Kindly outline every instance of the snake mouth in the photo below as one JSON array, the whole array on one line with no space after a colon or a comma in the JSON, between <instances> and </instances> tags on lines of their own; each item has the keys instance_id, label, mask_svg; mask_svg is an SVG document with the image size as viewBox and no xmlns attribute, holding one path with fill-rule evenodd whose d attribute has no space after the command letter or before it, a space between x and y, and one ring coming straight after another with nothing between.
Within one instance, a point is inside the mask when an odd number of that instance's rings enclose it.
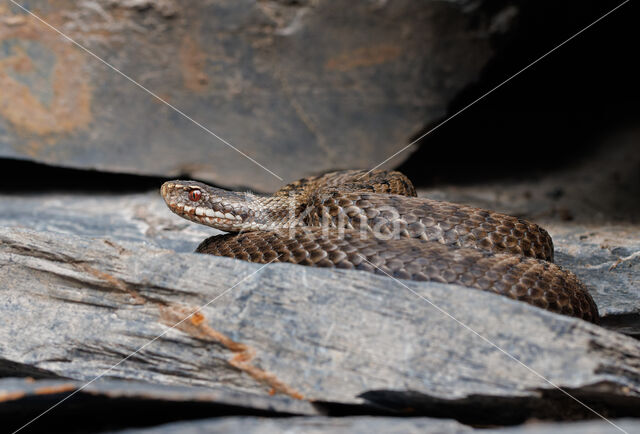
<instances>
[{"instance_id":1,"label":"snake mouth","mask_svg":"<svg viewBox=\"0 0 640 434\"><path fill-rule=\"evenodd\" d=\"M195 222L211 226L222 229L224 226L225 230L231 230L242 224L244 220L239 216L235 216L229 213L224 213L200 206L195 206L185 205L184 203L166 202L171 211L180 216L186 218Z\"/></svg>"},{"instance_id":2,"label":"snake mouth","mask_svg":"<svg viewBox=\"0 0 640 434\"><path fill-rule=\"evenodd\" d=\"M186 219L224 231L238 231L242 229L245 223L245 216L235 209L239 207L242 211L242 198L229 197L235 193L217 189L195 181L168 181L161 186L161 194L169 209L176 214ZM197 191L197 196L193 193Z\"/></svg>"}]
</instances>

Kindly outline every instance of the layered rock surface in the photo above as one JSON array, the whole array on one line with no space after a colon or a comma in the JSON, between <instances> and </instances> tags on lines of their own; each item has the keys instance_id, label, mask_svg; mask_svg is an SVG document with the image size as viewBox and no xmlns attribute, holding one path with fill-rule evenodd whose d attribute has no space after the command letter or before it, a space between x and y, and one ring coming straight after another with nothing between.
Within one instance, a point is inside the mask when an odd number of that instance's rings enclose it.
<instances>
[{"instance_id":1,"label":"layered rock surface","mask_svg":"<svg viewBox=\"0 0 640 434\"><path fill-rule=\"evenodd\" d=\"M640 403L640 342L577 319L560 316L499 296L470 289L434 283L405 282L357 271L304 268L289 264L262 265L192 253L178 253L145 243L14 228L0 228L0 278L4 285L1 305L6 321L0 330L2 370L21 375L58 376L87 381L106 373L109 377L173 385L198 386L346 405L374 404L388 410L453 417L468 423L513 423L530 417L555 418L592 416L591 412L554 388L560 386L599 411L616 416L628 416Z\"/></svg>"},{"instance_id":2,"label":"layered rock surface","mask_svg":"<svg viewBox=\"0 0 640 434\"><path fill-rule=\"evenodd\" d=\"M186 7L177 0L85 2L37 0L27 4L36 15L148 90L149 94L8 1L0 6L0 84L0 157L25 159L68 167L163 176L187 175L227 186L244 186L263 191L275 190L282 182L333 169L372 167L400 149L424 125L440 118L459 91L478 78L481 69L494 54L489 42L493 33L510 29L514 10L508 15L460 2L398 0L389 2L242 0L197 2Z\"/></svg>"}]
</instances>

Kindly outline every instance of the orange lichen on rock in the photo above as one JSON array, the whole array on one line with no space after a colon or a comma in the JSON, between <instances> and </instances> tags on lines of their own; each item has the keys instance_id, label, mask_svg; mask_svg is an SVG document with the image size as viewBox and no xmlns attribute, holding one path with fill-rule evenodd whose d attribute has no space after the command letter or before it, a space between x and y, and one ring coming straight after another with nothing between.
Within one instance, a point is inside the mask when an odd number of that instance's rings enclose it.
<instances>
[{"instance_id":1,"label":"orange lichen on rock","mask_svg":"<svg viewBox=\"0 0 640 434\"><path fill-rule=\"evenodd\" d=\"M180 51L180 63L183 79L184 86L189 90L196 92L204 91L207 87L209 83L209 78L205 71L206 61L206 53L189 34L183 39Z\"/></svg>"},{"instance_id":2,"label":"orange lichen on rock","mask_svg":"<svg viewBox=\"0 0 640 434\"><path fill-rule=\"evenodd\" d=\"M193 325L198 326L200 326L204 321L205 317L200 312L196 312L192 315L191 315L190 319Z\"/></svg>"},{"instance_id":3,"label":"orange lichen on rock","mask_svg":"<svg viewBox=\"0 0 640 434\"><path fill-rule=\"evenodd\" d=\"M382 44L373 46L360 48L339 54L339 55L331 58L326 62L325 66L328 70L343 71L347 71L355 68L372 66L384 63L392 60L400 56L402 49L397 46L389 44Z\"/></svg>"},{"instance_id":4,"label":"orange lichen on rock","mask_svg":"<svg viewBox=\"0 0 640 434\"><path fill-rule=\"evenodd\" d=\"M59 385L47 387L42 387L35 390L35 395L47 395L68 392L76 390L76 386L72 384L62 384L64 385Z\"/></svg>"},{"instance_id":5,"label":"orange lichen on rock","mask_svg":"<svg viewBox=\"0 0 640 434\"><path fill-rule=\"evenodd\" d=\"M25 393L21 391L13 392L4 392L0 391L0 402L4 402L16 400L24 397Z\"/></svg>"},{"instance_id":6,"label":"orange lichen on rock","mask_svg":"<svg viewBox=\"0 0 640 434\"><path fill-rule=\"evenodd\" d=\"M303 395L298 392L278 379L276 375L265 371L251 364L256 355L256 350L244 344L236 342L224 334L216 330L204 323L205 316L197 312L201 317L202 321L183 321L189 315L192 317L197 314L192 314L193 310L183 306L169 306L161 309L161 318L164 323L172 327L179 329L193 337L218 343L234 353L229 362L230 365L246 373L256 380L268 386L270 395L277 393L285 394L297 399L304 399Z\"/></svg>"},{"instance_id":7,"label":"orange lichen on rock","mask_svg":"<svg viewBox=\"0 0 640 434\"><path fill-rule=\"evenodd\" d=\"M11 54L0 59L0 115L19 131L40 135L68 133L88 126L92 119L91 108L91 88L88 80L89 76L84 68L86 55L61 38L55 36L40 23L29 17L17 15L13 21L20 21L22 25L0 26L0 41L8 41L9 50ZM25 47L39 45L53 55L54 62L44 84L27 84L17 78L21 75L25 75L37 70L45 60L31 57ZM58 26L58 16L43 17L54 26ZM50 101L44 102L41 93L48 93L52 95Z\"/></svg>"}]
</instances>

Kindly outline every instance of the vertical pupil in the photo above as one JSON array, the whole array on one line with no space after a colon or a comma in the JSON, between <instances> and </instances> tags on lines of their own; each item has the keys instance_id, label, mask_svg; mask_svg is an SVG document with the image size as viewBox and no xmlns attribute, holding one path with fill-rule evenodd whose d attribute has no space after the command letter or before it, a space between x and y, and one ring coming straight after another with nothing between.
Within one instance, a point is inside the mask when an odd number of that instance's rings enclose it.
<instances>
[{"instance_id":1,"label":"vertical pupil","mask_svg":"<svg viewBox=\"0 0 640 434\"><path fill-rule=\"evenodd\" d=\"M200 191L198 190L193 190L189 192L189 199L192 201L196 201L200 199Z\"/></svg>"}]
</instances>

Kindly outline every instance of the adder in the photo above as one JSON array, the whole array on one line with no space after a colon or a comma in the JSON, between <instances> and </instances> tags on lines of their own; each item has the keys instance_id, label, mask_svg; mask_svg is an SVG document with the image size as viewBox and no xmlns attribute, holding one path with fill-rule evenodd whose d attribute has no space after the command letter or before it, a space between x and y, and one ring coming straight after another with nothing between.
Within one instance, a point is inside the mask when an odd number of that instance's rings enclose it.
<instances>
[{"instance_id":1,"label":"adder","mask_svg":"<svg viewBox=\"0 0 640 434\"><path fill-rule=\"evenodd\" d=\"M379 170L369 172L352 170L333 172L296 181L269 195L235 192L212 187L196 181L168 181L161 186L161 193L170 210L182 217L229 233L208 238L199 245L196 252L230 257L258 263L285 262L309 266L357 269L402 279L434 281L457 284L491 292L526 302L544 309L598 323L599 317L597 306L583 284L573 273L553 264L553 241L544 229L528 221L496 212L418 197L411 182L400 172Z\"/></svg>"}]
</instances>

